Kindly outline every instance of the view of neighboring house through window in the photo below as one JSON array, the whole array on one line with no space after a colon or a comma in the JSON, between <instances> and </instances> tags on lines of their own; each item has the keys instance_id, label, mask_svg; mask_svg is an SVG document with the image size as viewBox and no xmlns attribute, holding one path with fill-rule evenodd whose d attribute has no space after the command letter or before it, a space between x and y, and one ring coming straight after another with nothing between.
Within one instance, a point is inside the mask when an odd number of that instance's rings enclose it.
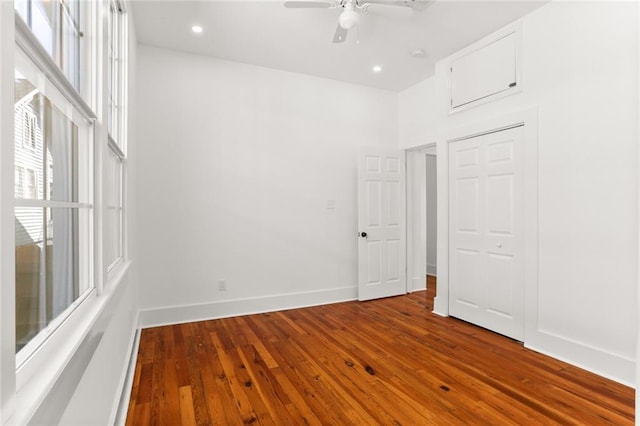
<instances>
[{"instance_id":1,"label":"view of neighboring house through window","mask_svg":"<svg viewBox=\"0 0 640 426\"><path fill-rule=\"evenodd\" d=\"M37 181L38 177L36 170L28 167L16 166L15 169L15 191L16 197L20 197L26 199L33 199L37 198Z\"/></svg>"},{"instance_id":2,"label":"view of neighboring house through window","mask_svg":"<svg viewBox=\"0 0 640 426\"><path fill-rule=\"evenodd\" d=\"M45 82L44 74L21 54L16 62L14 107L15 117L15 218L16 294L16 353L35 340L41 330L68 315L69 307L92 287L91 268L91 208L90 199L92 150L91 145L91 127L88 121L79 119L79 114L70 103L50 86L44 85L54 96L49 96L34 82Z\"/></svg>"},{"instance_id":3,"label":"view of neighboring house through window","mask_svg":"<svg viewBox=\"0 0 640 426\"><path fill-rule=\"evenodd\" d=\"M35 150L37 147L37 131L38 127L37 118L31 111L25 109L23 121L24 125L22 133L23 133L23 146L30 149Z\"/></svg>"}]
</instances>

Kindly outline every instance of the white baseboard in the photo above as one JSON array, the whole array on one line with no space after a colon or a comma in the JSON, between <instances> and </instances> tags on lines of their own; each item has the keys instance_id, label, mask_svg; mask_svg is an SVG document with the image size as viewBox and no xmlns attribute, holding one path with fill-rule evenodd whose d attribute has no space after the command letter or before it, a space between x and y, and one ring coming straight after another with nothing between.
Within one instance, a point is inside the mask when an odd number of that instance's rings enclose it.
<instances>
[{"instance_id":1,"label":"white baseboard","mask_svg":"<svg viewBox=\"0 0 640 426\"><path fill-rule=\"evenodd\" d=\"M422 277L415 277L411 279L411 287L409 290L409 292L423 291L426 290L426 281L424 276L420 276Z\"/></svg>"},{"instance_id":2,"label":"white baseboard","mask_svg":"<svg viewBox=\"0 0 640 426\"><path fill-rule=\"evenodd\" d=\"M140 339L140 331L137 327L133 329L128 358L126 363L127 367L121 379L120 390L121 388L121 395L112 412L110 424L121 426L125 425L135 372ZM139 323L139 313L138 313L134 322L134 328Z\"/></svg>"},{"instance_id":3,"label":"white baseboard","mask_svg":"<svg viewBox=\"0 0 640 426\"><path fill-rule=\"evenodd\" d=\"M636 388L635 377L635 360L599 349L580 342L574 341L540 330L526 332L524 346L530 349L560 360L614 381L632 387Z\"/></svg>"},{"instance_id":4,"label":"white baseboard","mask_svg":"<svg viewBox=\"0 0 640 426\"><path fill-rule=\"evenodd\" d=\"M139 317L139 327L143 328L221 318L269 312L357 300L358 294L358 287L344 287L339 288L306 292L273 295L253 298L229 300L199 304L165 307L145 310L141 310Z\"/></svg>"}]
</instances>

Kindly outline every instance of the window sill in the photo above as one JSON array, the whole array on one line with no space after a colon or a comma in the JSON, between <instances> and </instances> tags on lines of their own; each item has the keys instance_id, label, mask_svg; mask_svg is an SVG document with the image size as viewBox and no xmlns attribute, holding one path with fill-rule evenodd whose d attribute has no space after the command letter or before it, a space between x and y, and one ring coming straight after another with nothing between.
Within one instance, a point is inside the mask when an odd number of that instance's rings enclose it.
<instances>
[{"instance_id":1,"label":"window sill","mask_svg":"<svg viewBox=\"0 0 640 426\"><path fill-rule=\"evenodd\" d=\"M82 304L68 317L66 321L55 330L44 344L34 352L30 358L16 370L16 390L15 410L8 424L27 424L53 389L57 391L62 390L59 398L63 398L66 393L71 396L83 374L77 374L73 376L78 380L61 380L68 371L71 362L80 349L88 349L81 354L90 360L102 337L109 321L102 321L103 324L97 324L107 305L119 288L131 265L131 261L126 261L110 279L105 292L98 296L95 288ZM64 411L65 407L58 407Z\"/></svg>"}]
</instances>

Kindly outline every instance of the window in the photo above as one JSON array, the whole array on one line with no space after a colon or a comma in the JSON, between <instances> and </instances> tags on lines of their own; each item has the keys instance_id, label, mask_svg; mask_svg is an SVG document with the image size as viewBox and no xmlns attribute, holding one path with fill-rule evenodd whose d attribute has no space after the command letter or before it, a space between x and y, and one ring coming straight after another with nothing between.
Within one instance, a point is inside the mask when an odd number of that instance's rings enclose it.
<instances>
[{"instance_id":1,"label":"window","mask_svg":"<svg viewBox=\"0 0 640 426\"><path fill-rule=\"evenodd\" d=\"M80 91L80 42L82 35L80 28L80 0L15 0L15 9L32 31L34 35L60 68L73 86Z\"/></svg>"},{"instance_id":2,"label":"window","mask_svg":"<svg viewBox=\"0 0 640 426\"><path fill-rule=\"evenodd\" d=\"M121 105L123 98L123 82L124 70L122 58L124 49L123 42L124 39L122 31L124 27L123 22L124 17L123 10L119 2L115 0L109 0L109 7L108 57L107 99L108 101L107 117L108 133L116 144L122 149L123 147L122 140L123 122Z\"/></svg>"},{"instance_id":3,"label":"window","mask_svg":"<svg viewBox=\"0 0 640 426\"><path fill-rule=\"evenodd\" d=\"M15 30L2 32L13 35L14 49L9 49L9 64L15 59L14 80L14 112L2 110L3 123L13 118L15 124L14 141L5 152L14 152L14 202L12 207L15 247L13 265L1 264L2 270L15 272L14 281L2 286L16 298L4 301L15 305L15 309L2 309L2 324L15 330L15 338L3 339L14 351L3 351L2 375L8 377L14 365L14 376L8 382L8 398L16 401L15 408L5 413L18 424L26 424L43 397L48 393L85 336L91 336L95 323L107 306L105 297L114 292L115 286L106 286L106 280L115 281L125 269L116 267L127 252L123 237L123 183L126 178L125 137L126 122L124 118L126 74L125 70L126 22L117 3L74 0L15 0ZM2 7L3 28L9 17ZM95 205L105 206L97 215ZM11 159L3 155L3 167ZM4 48L11 40L2 39ZM98 271L95 264L106 265ZM96 253L104 254L104 258L97 258ZM12 256L3 256L3 263ZM96 193L104 198L95 200Z\"/></svg>"},{"instance_id":4,"label":"window","mask_svg":"<svg viewBox=\"0 0 640 426\"><path fill-rule=\"evenodd\" d=\"M31 199L37 198L37 172L33 169L20 166L15 166L15 194L16 198Z\"/></svg>"},{"instance_id":5,"label":"window","mask_svg":"<svg viewBox=\"0 0 640 426\"><path fill-rule=\"evenodd\" d=\"M106 205L107 211L105 215L105 263L108 272L114 269L123 257L124 226L123 221L123 194L125 157L124 144L125 125L123 105L124 101L124 87L126 68L123 60L124 54L124 42L126 38L124 21L125 17L122 5L118 0L109 0L108 46L107 53L108 57L107 96L107 122L109 147L106 165Z\"/></svg>"},{"instance_id":6,"label":"window","mask_svg":"<svg viewBox=\"0 0 640 426\"><path fill-rule=\"evenodd\" d=\"M24 178L25 171L24 173L24 168L19 166L15 166L15 176L14 180L15 186L15 191L16 197L20 195L17 194L23 194L24 192L24 184L25 176Z\"/></svg>"},{"instance_id":7,"label":"window","mask_svg":"<svg viewBox=\"0 0 640 426\"><path fill-rule=\"evenodd\" d=\"M14 146L16 175L15 196L16 319L16 352L33 350L43 341L42 330L67 316L73 304L87 294L93 286L91 270L92 260L92 207L91 203L92 171L92 125L67 99L50 84L44 74L24 55L18 54L16 58L14 111L16 134ZM29 142L25 144L25 133Z\"/></svg>"},{"instance_id":8,"label":"window","mask_svg":"<svg viewBox=\"0 0 640 426\"><path fill-rule=\"evenodd\" d=\"M33 199L37 198L37 173L34 169L28 168L24 168L25 175L23 195L23 198L28 199Z\"/></svg>"},{"instance_id":9,"label":"window","mask_svg":"<svg viewBox=\"0 0 640 426\"><path fill-rule=\"evenodd\" d=\"M106 206L107 210L106 217L105 248L106 261L107 271L111 271L123 257L123 201L122 197L123 177L123 167L122 160L115 151L110 149L108 155L106 168L107 174L106 185L107 183Z\"/></svg>"}]
</instances>

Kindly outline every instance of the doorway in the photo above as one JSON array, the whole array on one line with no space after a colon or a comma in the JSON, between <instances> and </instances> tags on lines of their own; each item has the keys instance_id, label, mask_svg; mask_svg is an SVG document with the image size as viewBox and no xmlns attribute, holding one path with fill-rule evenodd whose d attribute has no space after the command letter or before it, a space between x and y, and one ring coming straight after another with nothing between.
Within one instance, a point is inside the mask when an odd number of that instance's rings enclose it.
<instances>
[{"instance_id":1,"label":"doorway","mask_svg":"<svg viewBox=\"0 0 640 426\"><path fill-rule=\"evenodd\" d=\"M407 151L407 246L408 250L407 269L408 274L407 287L407 292L411 292L425 290L434 291L437 273L437 168L436 145L433 143Z\"/></svg>"}]
</instances>

